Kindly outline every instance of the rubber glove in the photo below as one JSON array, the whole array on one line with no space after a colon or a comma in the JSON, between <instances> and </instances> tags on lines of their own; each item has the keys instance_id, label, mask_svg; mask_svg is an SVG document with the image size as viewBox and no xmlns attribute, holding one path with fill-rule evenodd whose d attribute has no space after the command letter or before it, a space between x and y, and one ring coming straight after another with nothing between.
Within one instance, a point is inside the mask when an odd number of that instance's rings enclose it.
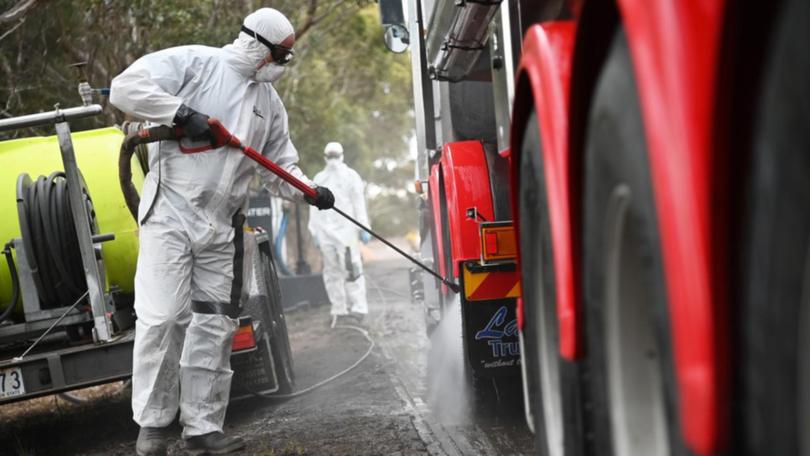
<instances>
[{"instance_id":1,"label":"rubber glove","mask_svg":"<svg viewBox=\"0 0 810 456\"><path fill-rule=\"evenodd\" d=\"M212 140L211 126L209 124L209 116L200 113L182 103L175 114L174 119L175 125L182 127L186 136L194 141L203 140Z\"/></svg>"},{"instance_id":2,"label":"rubber glove","mask_svg":"<svg viewBox=\"0 0 810 456\"><path fill-rule=\"evenodd\" d=\"M315 198L312 198L308 196L305 196L305 201L321 210L331 209L334 205L335 198L331 191L328 188L319 186L315 188L317 194Z\"/></svg>"}]
</instances>

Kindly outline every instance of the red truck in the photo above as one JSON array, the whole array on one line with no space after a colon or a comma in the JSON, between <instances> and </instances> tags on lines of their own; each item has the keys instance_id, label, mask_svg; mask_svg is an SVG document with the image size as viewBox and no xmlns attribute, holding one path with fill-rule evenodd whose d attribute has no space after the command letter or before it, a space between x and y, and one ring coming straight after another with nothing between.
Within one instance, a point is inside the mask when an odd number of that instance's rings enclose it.
<instances>
[{"instance_id":1,"label":"red truck","mask_svg":"<svg viewBox=\"0 0 810 456\"><path fill-rule=\"evenodd\" d=\"M388 47L399 52L411 47L418 149L417 178L423 197L421 210L422 256L462 285L460 296L466 364L472 380L513 375L520 365L528 425L535 432L538 452L549 455L810 454L810 122L810 3L805 0L752 1L658 0L408 0L406 21L395 3L380 0ZM439 284L433 300L430 286L425 302L449 303L454 293ZM428 306L428 314L440 320L447 305Z\"/></svg>"}]
</instances>

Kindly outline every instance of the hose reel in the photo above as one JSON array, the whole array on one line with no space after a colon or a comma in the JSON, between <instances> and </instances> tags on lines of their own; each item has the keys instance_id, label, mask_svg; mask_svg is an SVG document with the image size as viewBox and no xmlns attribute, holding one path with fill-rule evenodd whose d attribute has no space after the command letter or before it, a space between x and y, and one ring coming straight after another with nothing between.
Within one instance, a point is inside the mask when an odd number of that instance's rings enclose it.
<instances>
[{"instance_id":1,"label":"hose reel","mask_svg":"<svg viewBox=\"0 0 810 456\"><path fill-rule=\"evenodd\" d=\"M51 173L48 177L40 176L34 181L26 172L19 175L16 188L18 216L25 257L28 263L42 309L52 309L71 305L88 289L76 230L72 217L71 207L68 195L65 173L58 171ZM87 209L88 218L87 222L93 235L99 232L92 201L83 178L80 173L82 184L82 197Z\"/></svg>"}]
</instances>

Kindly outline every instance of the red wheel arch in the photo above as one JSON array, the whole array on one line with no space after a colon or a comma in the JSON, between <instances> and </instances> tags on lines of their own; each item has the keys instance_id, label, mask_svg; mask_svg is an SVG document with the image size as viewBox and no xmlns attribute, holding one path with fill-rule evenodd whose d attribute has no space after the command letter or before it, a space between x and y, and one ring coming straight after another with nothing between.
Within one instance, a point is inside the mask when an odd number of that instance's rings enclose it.
<instances>
[{"instance_id":1,"label":"red wheel arch","mask_svg":"<svg viewBox=\"0 0 810 456\"><path fill-rule=\"evenodd\" d=\"M445 144L440 162L432 167L429 182L437 248L439 273L444 276L459 277L459 265L461 261L480 259L480 246L478 221L466 218L466 210L473 207L487 220L494 220L494 211L491 192L490 179L483 144L479 141L464 141ZM441 203L447 206L447 220L451 241L449 246L444 246L442 235ZM452 262L452 271L446 271L444 256L448 251L451 256ZM442 203L439 189L441 185L444 185L446 201Z\"/></svg>"},{"instance_id":2,"label":"red wheel arch","mask_svg":"<svg viewBox=\"0 0 810 456\"><path fill-rule=\"evenodd\" d=\"M433 233L436 249L434 253L434 264L440 276L447 277L445 258L444 240L442 227L443 222L441 214L441 207L440 186L442 185L441 166L435 163L430 170L429 181L428 185L430 198L429 202L430 204L433 222ZM441 290L443 294L447 294L448 289L446 285L442 283Z\"/></svg>"},{"instance_id":3,"label":"red wheel arch","mask_svg":"<svg viewBox=\"0 0 810 456\"><path fill-rule=\"evenodd\" d=\"M627 35L640 95L642 115L645 125L666 276L680 405L681 428L688 445L699 454L710 454L720 450L725 440L727 374L727 339L729 318L725 314L725 272L719 269L723 262L711 241L715 233L723 229L712 207L716 190L715 177L725 172L715 168L715 100L725 6L724 1L709 2L694 0L680 2L639 0L618 0L620 13Z\"/></svg>"},{"instance_id":4,"label":"red wheel arch","mask_svg":"<svg viewBox=\"0 0 810 456\"><path fill-rule=\"evenodd\" d=\"M576 267L573 246L568 150L568 91L575 33L574 21L561 21L532 26L527 32L524 40L522 58L519 66L511 135L511 154L519 153L525 126L532 108L537 112L540 132L552 239L558 316L560 328L560 355L573 361L581 351L580 333L575 276ZM520 236L519 227L518 182L520 160L513 156L511 162L512 210L518 241ZM518 318L522 328L524 301L519 299Z\"/></svg>"},{"instance_id":5,"label":"red wheel arch","mask_svg":"<svg viewBox=\"0 0 810 456\"><path fill-rule=\"evenodd\" d=\"M725 2L649 0L617 0L619 16L626 32L634 67L645 128L666 278L679 400L680 427L687 445L698 454L712 454L724 448L727 429L728 354L727 339L729 321L726 309L724 251L714 239L724 230L726 221L723 212L712 207L717 195L726 191L722 184L725 171L719 167L715 147L715 113ZM570 160L580 164L590 94L611 26L609 5L598 2L586 2L580 21L581 32L578 37L575 68L572 78L569 136ZM572 166L571 182L580 182L579 166ZM574 232L579 233L579 221L575 219Z\"/></svg>"},{"instance_id":6,"label":"red wheel arch","mask_svg":"<svg viewBox=\"0 0 810 456\"><path fill-rule=\"evenodd\" d=\"M728 381L727 352L728 325L722 252L710 241L724 229L725 219L712 209L713 195L726 190L717 182L725 182L714 155L715 102L722 27L725 11L725 2L646 0L618 0L619 12L627 32L642 104L662 245L673 336L681 425L686 442L697 454L710 454L724 448L727 422L726 395ZM533 103L539 118L553 242L560 330L561 355L571 360L580 354L577 284L579 220L576 215L579 181L579 147L568 143L571 134L582 135L583 111L574 112L569 125L568 80L588 84L593 78L568 75L573 40L561 41L560 23L533 27L527 32L519 71L512 128L512 153L518 153L522 131ZM575 97L578 111L591 89L577 86ZM519 227L516 196L513 191L513 212ZM591 41L600 34L599 25L589 32ZM513 159L513 190L519 160ZM580 57L599 59L599 52L589 56L586 49Z\"/></svg>"}]
</instances>

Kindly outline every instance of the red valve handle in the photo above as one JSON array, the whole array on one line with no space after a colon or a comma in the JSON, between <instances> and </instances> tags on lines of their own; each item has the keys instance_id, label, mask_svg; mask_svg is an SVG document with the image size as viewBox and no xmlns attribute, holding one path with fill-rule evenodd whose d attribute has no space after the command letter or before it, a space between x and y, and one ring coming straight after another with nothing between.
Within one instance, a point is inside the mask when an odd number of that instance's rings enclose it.
<instances>
[{"instance_id":1,"label":"red valve handle","mask_svg":"<svg viewBox=\"0 0 810 456\"><path fill-rule=\"evenodd\" d=\"M217 118L209 118L208 123L210 127L211 136L210 143L205 145L193 147L188 147L183 144L181 139L186 135L181 127L175 127L178 137L180 143L179 147L181 151L186 154L200 153L222 147L226 145L230 145L238 147L239 139L235 140L237 144L231 144L234 137Z\"/></svg>"}]
</instances>

